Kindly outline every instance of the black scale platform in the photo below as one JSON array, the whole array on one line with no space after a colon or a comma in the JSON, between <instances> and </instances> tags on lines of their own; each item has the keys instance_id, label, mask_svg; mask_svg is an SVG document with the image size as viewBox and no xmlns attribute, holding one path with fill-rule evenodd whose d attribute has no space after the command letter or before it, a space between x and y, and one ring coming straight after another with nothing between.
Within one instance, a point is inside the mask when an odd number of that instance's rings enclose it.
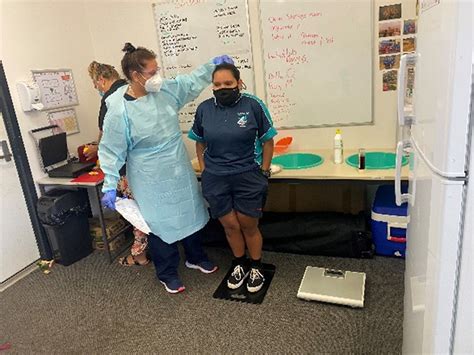
<instances>
[{"instance_id":1,"label":"black scale platform","mask_svg":"<svg viewBox=\"0 0 474 355\"><path fill-rule=\"evenodd\" d=\"M246 281L239 289L232 290L227 287L227 280L233 270L233 268L230 269L226 275L213 295L213 298L234 301L244 302L245 303L260 304L262 303L269 288L272 280L275 273L276 267L271 264L267 264L263 263L262 266L265 282L261 290L255 293L248 293L246 286Z\"/></svg>"}]
</instances>

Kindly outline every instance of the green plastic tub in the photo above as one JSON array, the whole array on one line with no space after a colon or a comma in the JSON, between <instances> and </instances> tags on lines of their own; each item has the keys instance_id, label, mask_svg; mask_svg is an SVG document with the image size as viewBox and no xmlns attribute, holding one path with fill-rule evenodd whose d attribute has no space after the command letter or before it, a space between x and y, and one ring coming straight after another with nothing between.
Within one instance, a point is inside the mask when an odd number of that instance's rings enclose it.
<instances>
[{"instance_id":1,"label":"green plastic tub","mask_svg":"<svg viewBox=\"0 0 474 355\"><path fill-rule=\"evenodd\" d=\"M272 164L280 165L283 169L305 169L315 167L321 165L325 160L320 156L315 154L305 153L292 153L290 154L286 154L274 157L272 161Z\"/></svg>"},{"instance_id":2,"label":"green plastic tub","mask_svg":"<svg viewBox=\"0 0 474 355\"><path fill-rule=\"evenodd\" d=\"M372 170L379 169L391 169L395 168L396 160L396 154L392 153L382 152L365 152L366 169ZM359 159L358 154L353 154L346 159L346 163L351 166L357 168L359 167ZM402 165L407 165L408 161L404 156L402 159Z\"/></svg>"}]
</instances>

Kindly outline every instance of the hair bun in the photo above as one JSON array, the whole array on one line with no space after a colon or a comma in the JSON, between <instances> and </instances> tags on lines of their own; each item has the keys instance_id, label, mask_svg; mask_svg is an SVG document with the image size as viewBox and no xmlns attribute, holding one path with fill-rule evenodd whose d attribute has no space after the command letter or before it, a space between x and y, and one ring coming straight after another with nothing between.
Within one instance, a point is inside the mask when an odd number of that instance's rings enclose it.
<instances>
[{"instance_id":1,"label":"hair bun","mask_svg":"<svg viewBox=\"0 0 474 355\"><path fill-rule=\"evenodd\" d=\"M132 53L137 50L136 49L131 43L127 42L127 44L126 42L122 50L122 51L128 53Z\"/></svg>"}]
</instances>

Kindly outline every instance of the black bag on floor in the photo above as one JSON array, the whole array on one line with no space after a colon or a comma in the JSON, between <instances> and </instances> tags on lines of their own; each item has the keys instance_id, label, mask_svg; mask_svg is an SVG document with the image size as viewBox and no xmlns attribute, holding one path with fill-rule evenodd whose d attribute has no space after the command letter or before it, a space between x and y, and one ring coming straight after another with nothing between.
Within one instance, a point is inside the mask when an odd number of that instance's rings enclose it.
<instances>
[{"instance_id":1,"label":"black bag on floor","mask_svg":"<svg viewBox=\"0 0 474 355\"><path fill-rule=\"evenodd\" d=\"M264 237L264 250L299 254L362 258L371 258L374 254L374 249L371 234L366 225L364 214L355 215L336 213L265 213L260 224L260 229Z\"/></svg>"},{"instance_id":2,"label":"black bag on floor","mask_svg":"<svg viewBox=\"0 0 474 355\"><path fill-rule=\"evenodd\" d=\"M263 249L268 251L283 252L298 254L361 258L373 258L374 250L371 234L367 227L364 214L355 215L336 213L274 213L266 212L260 222L260 229L263 235ZM210 246L227 246L224 230L217 220L211 220L204 229L203 244Z\"/></svg>"}]
</instances>

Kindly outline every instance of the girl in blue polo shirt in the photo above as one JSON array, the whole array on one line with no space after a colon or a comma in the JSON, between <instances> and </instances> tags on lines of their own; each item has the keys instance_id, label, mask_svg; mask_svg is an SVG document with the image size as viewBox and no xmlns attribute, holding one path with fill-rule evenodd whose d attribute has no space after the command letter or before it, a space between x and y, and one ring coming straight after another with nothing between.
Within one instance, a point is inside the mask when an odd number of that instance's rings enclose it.
<instances>
[{"instance_id":1,"label":"girl in blue polo shirt","mask_svg":"<svg viewBox=\"0 0 474 355\"><path fill-rule=\"evenodd\" d=\"M246 281L248 292L258 292L265 282L261 266L262 236L258 228L258 222L266 199L271 160L273 155L273 138L277 133L273 127L271 118L267 108L261 100L254 96L241 92L243 84L239 70L232 64L225 63L216 66L212 76L214 98L202 102L197 109L193 127L188 136L196 142L196 149L202 174L202 184L203 194L210 206L211 214L220 221L225 230L226 236L235 258L232 265L233 271L227 282L228 288L237 289ZM246 246L251 260L246 257Z\"/></svg>"}]
</instances>

